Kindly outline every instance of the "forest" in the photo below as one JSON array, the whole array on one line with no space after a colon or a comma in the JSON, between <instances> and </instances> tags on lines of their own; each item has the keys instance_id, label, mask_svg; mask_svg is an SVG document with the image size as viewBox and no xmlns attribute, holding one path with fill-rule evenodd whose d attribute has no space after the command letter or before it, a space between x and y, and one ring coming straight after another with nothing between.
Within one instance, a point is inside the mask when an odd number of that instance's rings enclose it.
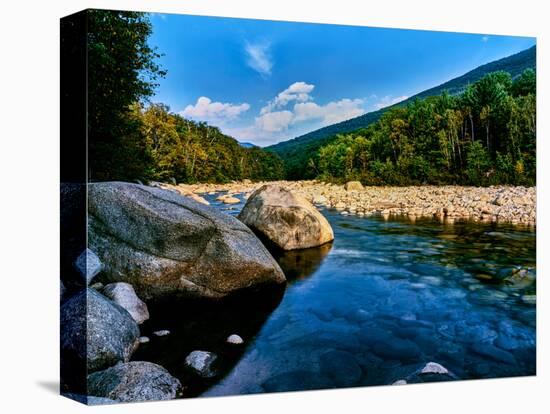
<instances>
[{"instance_id":1,"label":"forest","mask_svg":"<svg viewBox=\"0 0 550 414\"><path fill-rule=\"evenodd\" d=\"M452 96L445 92L437 96L416 100L404 107L395 107L384 113L378 121L361 130L348 134L338 136L335 140L320 148L317 158L310 158L309 167L319 178L327 180L359 180L365 184L375 185L454 184L481 185L505 184L526 185L535 185L536 175L536 78L534 70L528 68L514 80L508 72L501 71L490 73L471 85L462 94Z\"/></svg>"},{"instance_id":2,"label":"forest","mask_svg":"<svg viewBox=\"0 0 550 414\"><path fill-rule=\"evenodd\" d=\"M274 180L284 178L283 163L279 157L258 147L245 148L234 139L225 135L216 127L186 119L170 111L166 105L150 102L160 79L167 74L157 62L161 54L147 43L152 30L148 14L135 12L117 12L102 10L89 10L87 15L88 23L87 37L89 70L88 83L89 179L93 181L116 180L153 180L187 182L225 182L247 178L255 180Z\"/></svg>"},{"instance_id":3,"label":"forest","mask_svg":"<svg viewBox=\"0 0 550 414\"><path fill-rule=\"evenodd\" d=\"M166 105L151 102L160 79L166 76L166 71L158 64L161 54L147 43L153 28L146 13L91 10L87 14L88 76L89 179L93 181L114 180L153 180L185 182L225 182L244 179L265 180L317 178L334 181L357 180L370 185L448 184L483 185L501 184L534 185L536 178L536 77L534 69L527 69L513 79L508 71L491 72L469 85L459 94L440 93L380 111L368 126L345 134L324 138L300 148L299 169L291 172L274 150L242 145L236 140L222 133L217 127L187 119L171 111Z\"/></svg>"}]
</instances>

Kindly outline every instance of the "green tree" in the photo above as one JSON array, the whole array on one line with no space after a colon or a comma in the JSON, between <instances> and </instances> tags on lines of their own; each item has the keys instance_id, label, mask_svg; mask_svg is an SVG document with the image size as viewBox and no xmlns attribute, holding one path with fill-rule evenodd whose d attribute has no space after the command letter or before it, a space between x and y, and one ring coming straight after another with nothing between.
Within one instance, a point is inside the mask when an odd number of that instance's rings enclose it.
<instances>
[{"instance_id":1,"label":"green tree","mask_svg":"<svg viewBox=\"0 0 550 414\"><path fill-rule=\"evenodd\" d=\"M147 44L152 28L147 15L143 13L100 10L89 10L88 15L88 90L89 166L91 179L96 180L119 179L130 179L149 175L152 160L141 134L141 125L131 115L132 105L146 99L152 95L156 86L156 80L166 74L156 63L159 54Z\"/></svg>"}]
</instances>

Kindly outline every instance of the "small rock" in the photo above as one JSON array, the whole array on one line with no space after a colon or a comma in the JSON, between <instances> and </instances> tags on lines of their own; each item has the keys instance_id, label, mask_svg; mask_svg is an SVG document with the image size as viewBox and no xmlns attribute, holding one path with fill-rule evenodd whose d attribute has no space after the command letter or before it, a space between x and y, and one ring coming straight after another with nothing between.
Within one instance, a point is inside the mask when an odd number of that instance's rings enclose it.
<instances>
[{"instance_id":1,"label":"small rock","mask_svg":"<svg viewBox=\"0 0 550 414\"><path fill-rule=\"evenodd\" d=\"M107 398L122 402L168 400L176 398L181 388L181 384L178 379L174 378L167 370L160 366L150 362L138 361L133 361L126 363L120 363L112 367L105 370L93 373L88 376L88 393L92 394L99 397Z\"/></svg>"},{"instance_id":2,"label":"small rock","mask_svg":"<svg viewBox=\"0 0 550 414\"><path fill-rule=\"evenodd\" d=\"M230 344L239 345L244 343L243 339L238 335L236 334L232 334L227 338L226 342Z\"/></svg>"},{"instance_id":3,"label":"small rock","mask_svg":"<svg viewBox=\"0 0 550 414\"><path fill-rule=\"evenodd\" d=\"M406 385L407 383L407 381L403 379L399 379L401 380L398 380L392 383L392 385Z\"/></svg>"},{"instance_id":4,"label":"small rock","mask_svg":"<svg viewBox=\"0 0 550 414\"><path fill-rule=\"evenodd\" d=\"M228 204L236 204L241 202L241 200L240 199L235 197L230 196L228 197L223 198L223 203Z\"/></svg>"},{"instance_id":5,"label":"small rock","mask_svg":"<svg viewBox=\"0 0 550 414\"><path fill-rule=\"evenodd\" d=\"M101 291L104 287L103 283L99 282L98 282L91 285L90 284L90 288L94 289L98 291Z\"/></svg>"},{"instance_id":6,"label":"small rock","mask_svg":"<svg viewBox=\"0 0 550 414\"><path fill-rule=\"evenodd\" d=\"M139 342L140 344L144 344L150 342L150 338L146 336L143 336L139 337Z\"/></svg>"},{"instance_id":7,"label":"small rock","mask_svg":"<svg viewBox=\"0 0 550 414\"><path fill-rule=\"evenodd\" d=\"M217 360L217 355L213 353L205 351L196 350L191 352L185 359L185 365L192 369L196 373L200 376L204 378L211 378L215 376L216 372L212 368L213 363Z\"/></svg>"},{"instance_id":8,"label":"small rock","mask_svg":"<svg viewBox=\"0 0 550 414\"><path fill-rule=\"evenodd\" d=\"M83 278L87 287L91 281L97 274L103 270L103 264L97 255L93 251L88 248L86 248L78 257L75 261L74 266L79 273Z\"/></svg>"},{"instance_id":9,"label":"small rock","mask_svg":"<svg viewBox=\"0 0 550 414\"><path fill-rule=\"evenodd\" d=\"M127 310L137 323L141 324L149 319L149 313L146 304L138 298L133 288L130 284L123 282L118 282L116 283L112 283L105 286L102 292L105 296L109 298L122 307Z\"/></svg>"},{"instance_id":10,"label":"small rock","mask_svg":"<svg viewBox=\"0 0 550 414\"><path fill-rule=\"evenodd\" d=\"M160 337L166 336L170 334L170 331L168 330L160 330L153 332L154 335Z\"/></svg>"},{"instance_id":11,"label":"small rock","mask_svg":"<svg viewBox=\"0 0 550 414\"><path fill-rule=\"evenodd\" d=\"M449 372L446 368L439 364L434 362L428 362L422 369L419 374L438 374L445 375L449 373Z\"/></svg>"},{"instance_id":12,"label":"small rock","mask_svg":"<svg viewBox=\"0 0 550 414\"><path fill-rule=\"evenodd\" d=\"M521 298L524 303L532 305L536 305L536 295L523 295Z\"/></svg>"}]
</instances>

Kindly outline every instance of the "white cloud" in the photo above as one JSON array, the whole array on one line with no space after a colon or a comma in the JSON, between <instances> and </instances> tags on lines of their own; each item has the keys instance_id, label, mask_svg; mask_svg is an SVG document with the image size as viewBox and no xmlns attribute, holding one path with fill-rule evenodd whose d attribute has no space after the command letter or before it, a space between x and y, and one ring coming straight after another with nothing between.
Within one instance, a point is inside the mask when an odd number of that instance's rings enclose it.
<instances>
[{"instance_id":1,"label":"white cloud","mask_svg":"<svg viewBox=\"0 0 550 414\"><path fill-rule=\"evenodd\" d=\"M258 43L254 44L246 42L245 47L245 52L247 56L247 64L253 69L259 73L263 76L267 76L271 75L273 64L270 54L270 45L267 43Z\"/></svg>"},{"instance_id":2,"label":"white cloud","mask_svg":"<svg viewBox=\"0 0 550 414\"><path fill-rule=\"evenodd\" d=\"M313 102L300 103L294 104L294 117L293 122L308 121L306 120L319 119L325 125L336 123L356 117L365 113L364 109L362 108L363 100L361 99L351 99L345 98L338 101L334 101L330 102L325 105L319 105Z\"/></svg>"},{"instance_id":3,"label":"white cloud","mask_svg":"<svg viewBox=\"0 0 550 414\"><path fill-rule=\"evenodd\" d=\"M282 111L270 112L261 115L255 118L255 126L262 131L270 133L282 131L288 129L289 126L293 119L293 113L287 110Z\"/></svg>"},{"instance_id":4,"label":"white cloud","mask_svg":"<svg viewBox=\"0 0 550 414\"><path fill-rule=\"evenodd\" d=\"M389 95L387 95L380 99L374 106L377 109L381 109L392 105L402 101L408 99L408 96L402 95L404 96L393 97Z\"/></svg>"},{"instance_id":5,"label":"white cloud","mask_svg":"<svg viewBox=\"0 0 550 414\"><path fill-rule=\"evenodd\" d=\"M180 112L181 116L192 118L196 120L222 122L235 119L242 113L248 111L250 107L249 103L235 104L218 102L214 102L209 98L204 96L197 99L196 105L188 105L184 110Z\"/></svg>"},{"instance_id":6,"label":"white cloud","mask_svg":"<svg viewBox=\"0 0 550 414\"><path fill-rule=\"evenodd\" d=\"M301 82L296 82L291 85L286 89L278 94L274 99L261 109L260 113L265 114L274 110L286 106L290 102L295 101L300 102L304 102L308 101L312 99L310 94L316 86L310 84L300 81Z\"/></svg>"}]
</instances>

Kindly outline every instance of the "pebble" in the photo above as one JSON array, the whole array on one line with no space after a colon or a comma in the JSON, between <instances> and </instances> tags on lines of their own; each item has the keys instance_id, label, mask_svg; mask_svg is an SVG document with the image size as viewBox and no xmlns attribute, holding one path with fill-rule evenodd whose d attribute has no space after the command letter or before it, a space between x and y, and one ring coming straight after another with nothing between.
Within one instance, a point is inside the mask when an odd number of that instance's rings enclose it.
<instances>
[{"instance_id":1,"label":"pebble","mask_svg":"<svg viewBox=\"0 0 550 414\"><path fill-rule=\"evenodd\" d=\"M139 343L141 344L148 343L150 340L150 338L146 336L141 336L139 339Z\"/></svg>"},{"instance_id":2,"label":"pebble","mask_svg":"<svg viewBox=\"0 0 550 414\"><path fill-rule=\"evenodd\" d=\"M449 371L443 366L437 363L433 362L428 362L422 369L419 374L437 374L444 375L449 373Z\"/></svg>"},{"instance_id":3,"label":"pebble","mask_svg":"<svg viewBox=\"0 0 550 414\"><path fill-rule=\"evenodd\" d=\"M472 219L523 224L534 226L536 222L536 187L510 186L477 187L465 186L419 186L397 187L386 186L376 187L372 186L348 192L343 185L328 184L315 180L305 180L301 181L277 181L276 183L295 191L318 206L324 206L348 211L357 211L366 216L376 213L381 214L384 219L394 215L408 216L413 220L419 217L437 217L448 224L461 219ZM182 194L218 192L222 190L229 192L219 197L219 202L233 197L233 194L249 194L267 182L243 182L231 182L222 188L215 184L159 184L165 189L175 189Z\"/></svg>"},{"instance_id":4,"label":"pebble","mask_svg":"<svg viewBox=\"0 0 550 414\"><path fill-rule=\"evenodd\" d=\"M153 332L154 335L159 337L166 336L170 334L170 331L168 330L161 330Z\"/></svg>"},{"instance_id":5,"label":"pebble","mask_svg":"<svg viewBox=\"0 0 550 414\"><path fill-rule=\"evenodd\" d=\"M226 341L227 343L235 345L239 345L244 343L243 339L238 335L237 334L233 334L229 336Z\"/></svg>"},{"instance_id":6,"label":"pebble","mask_svg":"<svg viewBox=\"0 0 550 414\"><path fill-rule=\"evenodd\" d=\"M204 378L213 378L216 374L212 367L213 363L217 360L217 355L213 353L199 350L195 350L190 353L185 359L185 365L193 370L195 373Z\"/></svg>"}]
</instances>

